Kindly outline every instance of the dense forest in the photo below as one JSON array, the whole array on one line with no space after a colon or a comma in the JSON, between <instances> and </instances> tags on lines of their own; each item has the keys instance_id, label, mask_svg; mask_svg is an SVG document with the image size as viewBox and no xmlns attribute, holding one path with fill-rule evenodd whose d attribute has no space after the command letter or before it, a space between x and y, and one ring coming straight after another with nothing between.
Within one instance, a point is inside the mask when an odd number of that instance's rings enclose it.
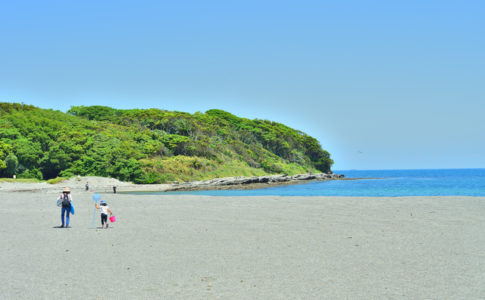
<instances>
[{"instance_id":1,"label":"dense forest","mask_svg":"<svg viewBox=\"0 0 485 300\"><path fill-rule=\"evenodd\" d=\"M215 109L194 114L156 109L137 109L123 110L100 106L73 106L67 113L16 103L0 103L0 177L9 177L47 179L80 175L94 175L115 178L136 183L160 183L174 181L188 181L230 176L246 176L282 173L293 174L311 172L329 172L333 163L328 152L324 150L315 138L279 123L266 120L252 120L238 117L228 112Z\"/></svg>"}]
</instances>

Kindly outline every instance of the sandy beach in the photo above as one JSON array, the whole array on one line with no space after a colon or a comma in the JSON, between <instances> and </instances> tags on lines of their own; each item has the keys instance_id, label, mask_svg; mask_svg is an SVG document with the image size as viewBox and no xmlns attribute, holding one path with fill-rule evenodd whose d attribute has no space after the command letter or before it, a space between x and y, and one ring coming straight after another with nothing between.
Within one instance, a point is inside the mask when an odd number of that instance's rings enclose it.
<instances>
[{"instance_id":1,"label":"sandy beach","mask_svg":"<svg viewBox=\"0 0 485 300\"><path fill-rule=\"evenodd\" d=\"M95 214L96 228L92 228L93 212L92 193L83 191L81 186L72 190L76 213L71 219L71 229L56 228L60 223L60 209L55 205L57 193L62 190L53 187L32 191L14 191L4 184L0 190L1 205L0 210L0 299L57 299L63 297L78 299L485 299L485 197L409 197L387 198L309 197L253 197L155 196L102 193L102 198L108 202L117 219L108 230L100 229L99 213Z\"/></svg>"}]
</instances>

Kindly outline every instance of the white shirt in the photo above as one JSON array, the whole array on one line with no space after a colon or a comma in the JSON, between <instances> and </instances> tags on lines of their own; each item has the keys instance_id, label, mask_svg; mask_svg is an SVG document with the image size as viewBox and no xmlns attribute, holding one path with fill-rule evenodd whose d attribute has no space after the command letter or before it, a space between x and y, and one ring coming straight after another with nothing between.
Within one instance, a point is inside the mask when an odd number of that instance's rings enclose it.
<instances>
[{"instance_id":1,"label":"white shirt","mask_svg":"<svg viewBox=\"0 0 485 300\"><path fill-rule=\"evenodd\" d=\"M64 197L64 195L62 192L59 196L58 200L59 200L63 201ZM70 193L69 192L68 197L69 201L72 202L72 197Z\"/></svg>"},{"instance_id":2,"label":"white shirt","mask_svg":"<svg viewBox=\"0 0 485 300\"><path fill-rule=\"evenodd\" d=\"M108 210L109 208L110 207L106 206L101 205L100 208L102 214L108 214Z\"/></svg>"}]
</instances>

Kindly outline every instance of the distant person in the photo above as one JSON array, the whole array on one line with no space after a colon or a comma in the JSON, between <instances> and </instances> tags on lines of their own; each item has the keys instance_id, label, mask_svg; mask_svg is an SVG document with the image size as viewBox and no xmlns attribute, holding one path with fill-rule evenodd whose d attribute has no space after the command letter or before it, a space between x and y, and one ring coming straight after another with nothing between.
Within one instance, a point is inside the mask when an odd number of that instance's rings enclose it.
<instances>
[{"instance_id":1,"label":"distant person","mask_svg":"<svg viewBox=\"0 0 485 300\"><path fill-rule=\"evenodd\" d=\"M107 223L108 213L109 213L111 217L112 214L112 211L110 210L108 205L107 205L106 201L102 200L101 200L99 206L96 201L95 203L95 207L101 211L101 224L103 229L106 228L106 230L109 226L108 221Z\"/></svg>"},{"instance_id":2,"label":"distant person","mask_svg":"<svg viewBox=\"0 0 485 300\"><path fill-rule=\"evenodd\" d=\"M62 223L60 227L63 228L69 228L70 219L71 207L72 197L71 192L69 187L66 187L63 191L59 196L58 200L61 201L61 221Z\"/></svg>"},{"instance_id":3,"label":"distant person","mask_svg":"<svg viewBox=\"0 0 485 300\"><path fill-rule=\"evenodd\" d=\"M113 193L116 194L117 193L116 188L116 186L113 186Z\"/></svg>"},{"instance_id":4,"label":"distant person","mask_svg":"<svg viewBox=\"0 0 485 300\"><path fill-rule=\"evenodd\" d=\"M89 189L89 184L87 181L85 185L85 190L88 191Z\"/></svg>"}]
</instances>

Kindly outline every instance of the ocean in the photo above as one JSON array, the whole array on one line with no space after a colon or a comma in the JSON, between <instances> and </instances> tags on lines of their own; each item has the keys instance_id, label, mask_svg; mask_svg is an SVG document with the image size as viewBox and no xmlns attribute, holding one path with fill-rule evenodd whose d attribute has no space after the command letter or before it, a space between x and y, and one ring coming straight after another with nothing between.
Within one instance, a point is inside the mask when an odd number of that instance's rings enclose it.
<instances>
[{"instance_id":1,"label":"ocean","mask_svg":"<svg viewBox=\"0 0 485 300\"><path fill-rule=\"evenodd\" d=\"M362 178L358 180L337 180L271 187L263 189L243 190L221 190L199 191L169 192L163 192L154 194L182 194L224 196L267 196L271 195L280 196L359 196L382 197L411 196L485 196L485 169L423 169L419 170L338 170L333 173L344 174L346 178Z\"/></svg>"}]
</instances>

